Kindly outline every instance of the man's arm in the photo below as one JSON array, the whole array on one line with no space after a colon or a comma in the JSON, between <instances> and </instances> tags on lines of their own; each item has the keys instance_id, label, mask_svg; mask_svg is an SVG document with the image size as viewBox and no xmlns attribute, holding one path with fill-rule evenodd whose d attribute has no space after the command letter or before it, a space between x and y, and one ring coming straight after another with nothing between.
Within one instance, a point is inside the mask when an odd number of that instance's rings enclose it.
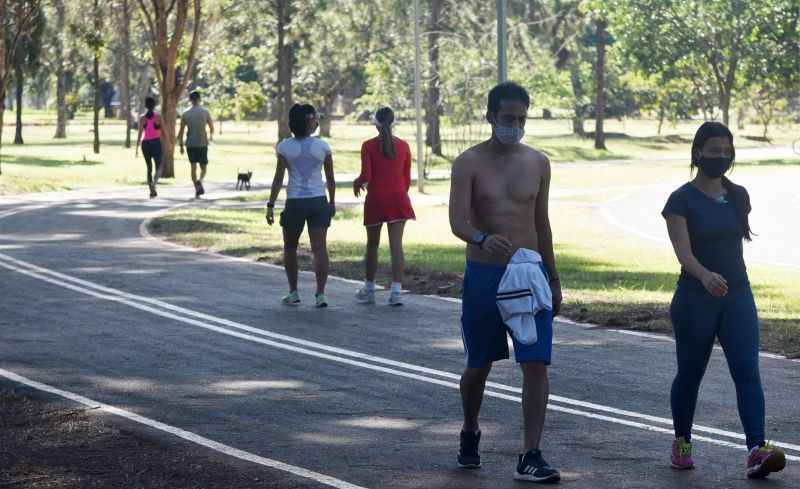
<instances>
[{"instance_id":1,"label":"man's arm","mask_svg":"<svg viewBox=\"0 0 800 489\"><path fill-rule=\"evenodd\" d=\"M214 126L212 118L210 114L210 112L208 115L207 124L209 128L210 138L209 136L209 141L213 143L214 130Z\"/></svg>"},{"instance_id":2,"label":"man's arm","mask_svg":"<svg viewBox=\"0 0 800 489\"><path fill-rule=\"evenodd\" d=\"M560 279L556 268L552 232L549 217L549 190L551 178L551 171L549 159L544 156L544 173L541 180L535 208L535 225L539 242L539 253L541 254L544 266L549 276L550 284L553 295L553 314L557 315L561 307L562 297Z\"/></svg>"},{"instance_id":3,"label":"man's arm","mask_svg":"<svg viewBox=\"0 0 800 489\"><path fill-rule=\"evenodd\" d=\"M451 177L451 185L449 201L449 218L452 232L455 236L468 243L472 243L474 236L480 232L471 224L469 219L470 215L472 195L472 180L475 176L467 158L462 154L454 161Z\"/></svg>"},{"instance_id":4,"label":"man's arm","mask_svg":"<svg viewBox=\"0 0 800 489\"><path fill-rule=\"evenodd\" d=\"M180 152L183 153L184 151L184 141L183 136L186 124L185 125L185 121L182 117L179 132L177 137L180 149Z\"/></svg>"}]
</instances>

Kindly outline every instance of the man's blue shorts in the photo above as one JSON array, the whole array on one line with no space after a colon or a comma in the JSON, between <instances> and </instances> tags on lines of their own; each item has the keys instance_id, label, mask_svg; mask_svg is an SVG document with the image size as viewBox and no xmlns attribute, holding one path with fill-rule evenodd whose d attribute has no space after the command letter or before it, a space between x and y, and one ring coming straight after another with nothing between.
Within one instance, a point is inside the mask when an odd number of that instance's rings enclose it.
<instances>
[{"instance_id":1,"label":"man's blue shorts","mask_svg":"<svg viewBox=\"0 0 800 489\"><path fill-rule=\"evenodd\" d=\"M491 362L509 358L507 336L510 332L502 319L496 303L496 296L499 285L506 268L505 266L480 263L468 261L465 269L462 303L462 335L468 368L480 368ZM535 317L538 338L537 342L531 345L522 344L512 337L516 361L520 363L529 362L542 362L548 366L551 360L553 329L552 325L553 321L552 310L542 310Z\"/></svg>"}]
</instances>

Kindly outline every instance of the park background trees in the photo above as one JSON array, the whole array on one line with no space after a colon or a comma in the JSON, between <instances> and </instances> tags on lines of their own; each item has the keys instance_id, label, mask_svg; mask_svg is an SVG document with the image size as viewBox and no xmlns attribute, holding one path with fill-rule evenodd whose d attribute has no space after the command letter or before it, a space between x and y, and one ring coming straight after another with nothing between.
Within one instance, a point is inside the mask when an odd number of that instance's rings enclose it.
<instances>
[{"instance_id":1,"label":"park background trees","mask_svg":"<svg viewBox=\"0 0 800 489\"><path fill-rule=\"evenodd\" d=\"M94 146L100 151L99 88L103 86L107 110L113 93L117 117L129 121L141 110L145 95L157 93L164 119L165 177L172 174L176 122L190 89L199 89L216 120L276 120L279 139L289 134L285 116L294 100L310 101L322 112L321 134L331 136L331 121L337 118L359 119L383 104L392 106L402 120L413 118L414 43L413 14L410 2L338 0L73 0L0 0L0 58L0 115L8 103L52 110L57 114L55 138L68 137L68 122L78 110L98 109ZM603 122L609 118L649 117L659 121L659 128L686 118L719 119L731 125L748 121L762 125L761 137L767 139L773 124L798 117L800 77L800 4L795 0L705 0L507 0L509 78L527 86L533 98L532 117L564 119L574 136L592 138L599 152L609 145ZM485 94L497 79L495 3L481 0L421 0L422 81L426 147L430 158L450 157L477 136L485 136ZM20 141L24 122L21 116L16 128ZM17 59L27 67L18 77ZM33 10L37 12L24 22L19 20ZM123 145L131 145L129 130ZM13 82L21 90L8 90Z\"/></svg>"}]
</instances>

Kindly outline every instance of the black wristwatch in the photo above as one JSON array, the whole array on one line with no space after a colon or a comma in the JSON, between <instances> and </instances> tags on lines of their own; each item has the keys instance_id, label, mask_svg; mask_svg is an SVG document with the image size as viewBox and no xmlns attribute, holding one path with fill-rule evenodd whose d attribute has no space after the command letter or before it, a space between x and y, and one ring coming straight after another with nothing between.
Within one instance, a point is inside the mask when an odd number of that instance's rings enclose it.
<instances>
[{"instance_id":1,"label":"black wristwatch","mask_svg":"<svg viewBox=\"0 0 800 489\"><path fill-rule=\"evenodd\" d=\"M489 235L488 234L484 232L478 231L472 238L472 242L479 247L482 248L483 243L485 242Z\"/></svg>"},{"instance_id":2,"label":"black wristwatch","mask_svg":"<svg viewBox=\"0 0 800 489\"><path fill-rule=\"evenodd\" d=\"M267 202L266 207L270 209L274 208L275 206L274 202Z\"/></svg>"}]
</instances>

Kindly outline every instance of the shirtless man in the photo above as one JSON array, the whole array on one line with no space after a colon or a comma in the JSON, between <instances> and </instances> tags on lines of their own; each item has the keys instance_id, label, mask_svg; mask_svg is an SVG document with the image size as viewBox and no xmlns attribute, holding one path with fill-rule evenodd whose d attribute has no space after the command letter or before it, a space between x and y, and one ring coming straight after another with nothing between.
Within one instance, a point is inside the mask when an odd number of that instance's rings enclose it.
<instances>
[{"instance_id":1,"label":"shirtless man","mask_svg":"<svg viewBox=\"0 0 800 489\"><path fill-rule=\"evenodd\" d=\"M461 378L460 386L465 420L460 436L459 465L466 468L480 468L478 417L486 380L494 361L509 358L506 329L496 305L496 293L507 263L518 248L525 248L540 252L553 295L553 311L545 310L536 315L538 342L526 346L513 339L515 356L523 372L524 453L519 456L514 479L536 482L553 482L560 479L560 473L545 462L539 449L549 394L547 367L550 363L552 342L552 318L558 313L562 300L560 284L556 270L548 208L550 165L545 155L521 143L529 105L529 96L522 86L507 82L496 86L489 92L487 118L492 127L492 138L465 151L454 161L450 199L450 222L453 233L467 243L463 296L462 334L466 354L467 366Z\"/></svg>"}]
</instances>

